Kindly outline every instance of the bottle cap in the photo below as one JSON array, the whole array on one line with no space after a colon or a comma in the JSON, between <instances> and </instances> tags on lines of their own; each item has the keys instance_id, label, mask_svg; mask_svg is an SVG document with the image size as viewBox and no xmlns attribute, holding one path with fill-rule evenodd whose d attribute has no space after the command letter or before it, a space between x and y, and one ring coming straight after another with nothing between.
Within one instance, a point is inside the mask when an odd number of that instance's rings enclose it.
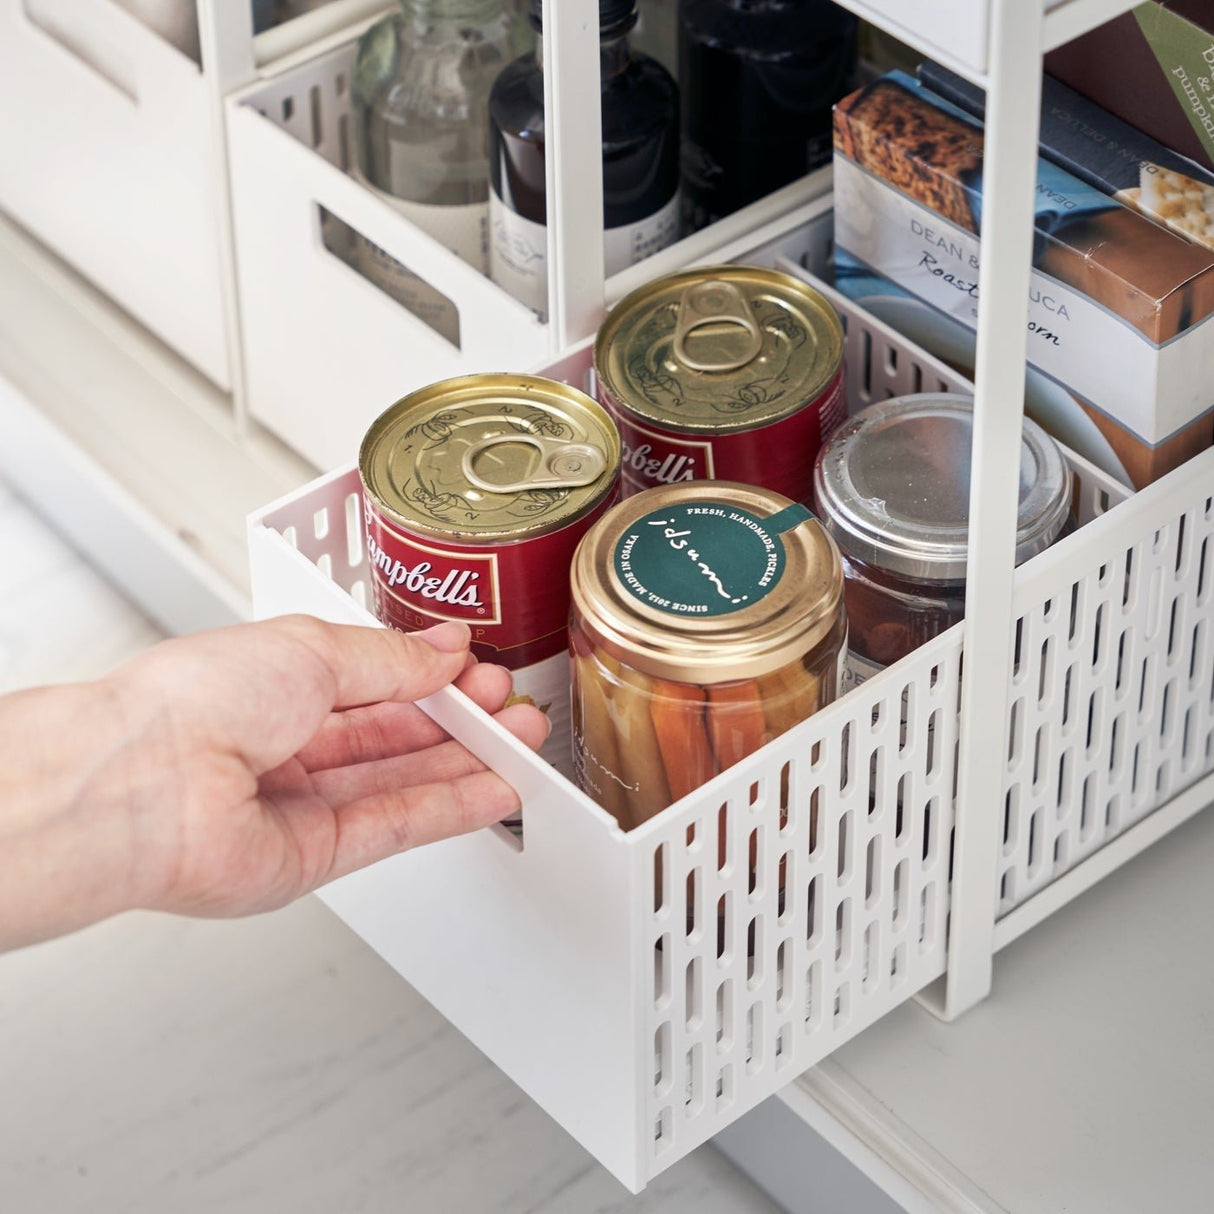
<instances>
[{"instance_id":1,"label":"bottle cap","mask_svg":"<svg viewBox=\"0 0 1214 1214\"><path fill-rule=\"evenodd\" d=\"M819 455L814 472L814 499L825 526L846 555L903 576L930 581L964 581L966 569L973 418L971 397L958 394L917 394L883 401L864 408L834 432ZM1027 417L1022 429L1016 562L1021 563L1049 546L1063 532L1070 514L1072 474L1055 441Z\"/></svg>"},{"instance_id":2,"label":"bottle cap","mask_svg":"<svg viewBox=\"0 0 1214 1214\"><path fill-rule=\"evenodd\" d=\"M611 658L652 676L705 685L768 674L798 660L833 633L842 611L843 571L837 546L807 508L773 491L731 481L701 480L674 486L657 486L623 500L600 517L582 537L571 566L571 600L584 628Z\"/></svg>"}]
</instances>

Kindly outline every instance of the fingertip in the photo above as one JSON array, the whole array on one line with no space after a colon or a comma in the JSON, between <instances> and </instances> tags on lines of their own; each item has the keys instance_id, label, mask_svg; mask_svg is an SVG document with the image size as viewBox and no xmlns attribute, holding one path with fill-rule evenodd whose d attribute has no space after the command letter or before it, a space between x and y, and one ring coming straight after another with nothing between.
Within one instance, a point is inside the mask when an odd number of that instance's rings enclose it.
<instances>
[{"instance_id":1,"label":"fingertip","mask_svg":"<svg viewBox=\"0 0 1214 1214\"><path fill-rule=\"evenodd\" d=\"M441 623L411 634L415 638L424 641L439 652L453 654L468 649L471 639L471 632L468 625L459 621L445 621Z\"/></svg>"},{"instance_id":2,"label":"fingertip","mask_svg":"<svg viewBox=\"0 0 1214 1214\"><path fill-rule=\"evenodd\" d=\"M512 677L510 672L503 667L490 663L480 663L465 669L456 680L456 686L487 712L496 712L504 706L512 691Z\"/></svg>"},{"instance_id":3,"label":"fingertip","mask_svg":"<svg viewBox=\"0 0 1214 1214\"><path fill-rule=\"evenodd\" d=\"M552 722L547 714L534 705L522 703L514 703L495 714L495 719L519 739L532 749L538 751L546 742L552 731Z\"/></svg>"}]
</instances>

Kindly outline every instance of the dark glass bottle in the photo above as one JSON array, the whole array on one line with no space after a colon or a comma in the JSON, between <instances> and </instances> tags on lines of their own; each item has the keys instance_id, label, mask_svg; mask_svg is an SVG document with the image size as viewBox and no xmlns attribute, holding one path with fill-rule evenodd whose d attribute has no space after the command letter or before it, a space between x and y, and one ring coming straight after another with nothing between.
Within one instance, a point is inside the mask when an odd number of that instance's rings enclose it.
<instances>
[{"instance_id":1,"label":"dark glass bottle","mask_svg":"<svg viewBox=\"0 0 1214 1214\"><path fill-rule=\"evenodd\" d=\"M678 89L671 74L652 58L632 51L627 36L636 19L636 0L600 0L605 270L609 276L674 242L679 234ZM498 283L543 316L547 306L547 259L542 45L503 69L490 93L490 274ZM541 20L541 0L531 0L531 22L538 30Z\"/></svg>"},{"instance_id":2,"label":"dark glass bottle","mask_svg":"<svg viewBox=\"0 0 1214 1214\"><path fill-rule=\"evenodd\" d=\"M831 160L831 107L852 85L856 60L856 18L828 0L679 0L679 73L683 98L682 191L684 224L688 231L702 228Z\"/></svg>"},{"instance_id":3,"label":"dark glass bottle","mask_svg":"<svg viewBox=\"0 0 1214 1214\"><path fill-rule=\"evenodd\" d=\"M398 12L372 26L362 37L351 83L355 114L358 169L366 180L412 221L484 273L487 269L488 152L487 101L496 74L526 45L525 28L504 14L502 0L400 0Z\"/></svg>"}]
</instances>

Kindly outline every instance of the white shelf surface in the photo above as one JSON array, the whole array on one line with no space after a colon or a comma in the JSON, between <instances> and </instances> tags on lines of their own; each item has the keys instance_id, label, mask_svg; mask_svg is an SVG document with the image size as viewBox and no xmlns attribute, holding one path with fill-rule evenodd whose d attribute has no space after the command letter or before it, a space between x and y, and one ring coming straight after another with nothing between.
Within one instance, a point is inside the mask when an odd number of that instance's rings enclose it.
<instances>
[{"instance_id":1,"label":"white shelf surface","mask_svg":"<svg viewBox=\"0 0 1214 1214\"><path fill-rule=\"evenodd\" d=\"M1214 1028L1214 968L1208 964L1214 909L1214 814L1199 815L999 954L992 997L949 1025L911 1003L891 1013L788 1088L778 1099L805 1124L805 1133L824 1137L910 1211L981 1211L985 1214L1139 1214L1147 1210L1206 1210L1214 1183ZM795 1157L774 1184L793 1182L798 1172ZM802 1176L808 1212L812 1183Z\"/></svg>"}]
</instances>

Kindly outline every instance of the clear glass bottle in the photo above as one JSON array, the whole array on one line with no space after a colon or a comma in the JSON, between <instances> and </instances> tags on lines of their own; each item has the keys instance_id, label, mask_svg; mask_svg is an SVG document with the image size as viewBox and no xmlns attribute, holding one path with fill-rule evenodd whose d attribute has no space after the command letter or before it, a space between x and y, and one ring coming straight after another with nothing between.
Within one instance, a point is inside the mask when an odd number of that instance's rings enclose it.
<instances>
[{"instance_id":1,"label":"clear glass bottle","mask_svg":"<svg viewBox=\"0 0 1214 1214\"><path fill-rule=\"evenodd\" d=\"M636 20L636 0L599 0L601 44L601 100L603 133L604 249L606 274L614 274L674 242L679 236L678 175L678 90L672 75L656 61L631 49L628 35ZM543 317L547 304L547 248L542 55L538 49L506 67L495 83L490 98L490 274L496 282ZM531 21L538 30L541 23L541 0L532 0Z\"/></svg>"},{"instance_id":2,"label":"clear glass bottle","mask_svg":"<svg viewBox=\"0 0 1214 1214\"><path fill-rule=\"evenodd\" d=\"M400 0L400 12L372 26L361 40L351 88L356 115L357 170L367 184L379 191L413 222L484 273L487 268L487 205L489 188L487 106L490 88L499 71L526 47L527 30L503 9L502 0Z\"/></svg>"},{"instance_id":3,"label":"clear glass bottle","mask_svg":"<svg viewBox=\"0 0 1214 1214\"><path fill-rule=\"evenodd\" d=\"M699 229L830 161L832 151L831 106L851 87L856 63L856 17L827 0L679 0L679 77L683 98L682 195L686 230Z\"/></svg>"}]
</instances>

